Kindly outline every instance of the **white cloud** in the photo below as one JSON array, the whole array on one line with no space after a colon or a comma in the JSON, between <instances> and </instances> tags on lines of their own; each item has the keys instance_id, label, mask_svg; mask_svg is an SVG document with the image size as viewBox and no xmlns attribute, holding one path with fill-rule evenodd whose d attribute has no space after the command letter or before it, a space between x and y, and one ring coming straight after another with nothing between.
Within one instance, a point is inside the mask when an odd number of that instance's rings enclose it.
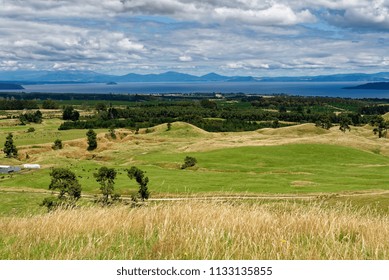
<instances>
[{"instance_id":1,"label":"white cloud","mask_svg":"<svg viewBox=\"0 0 389 280\"><path fill-rule=\"evenodd\" d=\"M184 55L179 57L179 61L184 62L189 62L193 61L192 57L187 55Z\"/></svg>"},{"instance_id":2,"label":"white cloud","mask_svg":"<svg viewBox=\"0 0 389 280\"><path fill-rule=\"evenodd\" d=\"M224 7L216 8L214 17L217 19L220 19L224 21L233 20L241 22L250 24L267 25L294 25L299 23L310 22L315 21L315 17L307 10L304 10L296 14L290 7L284 5L276 4L267 9L261 10L243 10L236 8L228 8Z\"/></svg>"},{"instance_id":3,"label":"white cloud","mask_svg":"<svg viewBox=\"0 0 389 280\"><path fill-rule=\"evenodd\" d=\"M120 48L126 51L132 52L141 52L145 51L144 45L143 45L139 43L135 43L131 41L128 39L122 39L117 43Z\"/></svg>"},{"instance_id":4,"label":"white cloud","mask_svg":"<svg viewBox=\"0 0 389 280\"><path fill-rule=\"evenodd\" d=\"M249 0L99 0L0 0L0 69L39 68L74 69L78 68L117 72L131 70L158 72L171 69L180 69L190 71L231 71L243 74L279 73L302 69L322 71L355 69L363 71L364 67L376 67L377 71L388 65L388 57L386 53L389 43L386 39L389 28L389 0Z\"/></svg>"}]
</instances>

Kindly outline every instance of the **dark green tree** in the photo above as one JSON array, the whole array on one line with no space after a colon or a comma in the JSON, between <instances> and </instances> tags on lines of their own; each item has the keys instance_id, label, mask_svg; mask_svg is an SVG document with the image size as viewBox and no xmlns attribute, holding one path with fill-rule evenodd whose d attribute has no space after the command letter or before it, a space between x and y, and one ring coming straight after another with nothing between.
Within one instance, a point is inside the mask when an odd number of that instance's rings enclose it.
<instances>
[{"instance_id":1,"label":"dark green tree","mask_svg":"<svg viewBox=\"0 0 389 280\"><path fill-rule=\"evenodd\" d=\"M386 137L387 133L387 130L389 126L389 122L385 121L383 117L379 115L374 115L370 120L370 125L374 127L372 132L380 138Z\"/></svg>"},{"instance_id":2,"label":"dark green tree","mask_svg":"<svg viewBox=\"0 0 389 280\"><path fill-rule=\"evenodd\" d=\"M132 166L128 171L127 169L127 174L130 179L135 179L139 186L138 194L142 201L146 200L148 199L150 195L147 185L149 181L149 178L144 176L145 172L134 166Z\"/></svg>"},{"instance_id":3,"label":"dark green tree","mask_svg":"<svg viewBox=\"0 0 389 280\"><path fill-rule=\"evenodd\" d=\"M49 211L59 207L73 208L81 196L82 189L74 173L68 169L64 168L54 168L50 174L51 178L51 182L49 186L49 190L57 191L59 192L57 198L49 197L50 198L45 198L41 204L41 206L46 206Z\"/></svg>"},{"instance_id":4,"label":"dark green tree","mask_svg":"<svg viewBox=\"0 0 389 280\"><path fill-rule=\"evenodd\" d=\"M97 103L95 106L95 110L99 112L106 111L107 109L107 107L105 103L101 102Z\"/></svg>"},{"instance_id":5,"label":"dark green tree","mask_svg":"<svg viewBox=\"0 0 389 280\"><path fill-rule=\"evenodd\" d=\"M202 99L200 102L201 107L209 109L217 109L217 103L208 99Z\"/></svg>"},{"instance_id":6,"label":"dark green tree","mask_svg":"<svg viewBox=\"0 0 389 280\"><path fill-rule=\"evenodd\" d=\"M42 121L42 113L38 109L35 113L31 113L21 114L19 117L19 119L22 125L26 125L24 124L31 122L37 123L41 123Z\"/></svg>"},{"instance_id":7,"label":"dark green tree","mask_svg":"<svg viewBox=\"0 0 389 280\"><path fill-rule=\"evenodd\" d=\"M377 135L378 133L378 137L381 138L386 137L388 128L389 127L389 123L383 120L375 124L375 126L373 130L373 133Z\"/></svg>"},{"instance_id":8,"label":"dark green tree","mask_svg":"<svg viewBox=\"0 0 389 280\"><path fill-rule=\"evenodd\" d=\"M18 151L15 145L14 146L13 138L13 134L11 133L10 132L6 138L6 139L3 150L6 156L6 157L10 158L12 157L16 158L18 154Z\"/></svg>"},{"instance_id":9,"label":"dark green tree","mask_svg":"<svg viewBox=\"0 0 389 280\"><path fill-rule=\"evenodd\" d=\"M95 176L96 180L100 185L100 189L102 196L102 197L99 201L104 205L108 205L113 203L114 201L118 199L119 195L115 194L114 193L114 181L116 177L117 173L113 168L102 167L98 170L99 171L93 175Z\"/></svg>"},{"instance_id":10,"label":"dark green tree","mask_svg":"<svg viewBox=\"0 0 389 280\"><path fill-rule=\"evenodd\" d=\"M187 156L186 156L184 160L184 164L181 167L181 169L186 169L186 168L195 166L197 163L197 159L193 157Z\"/></svg>"},{"instance_id":11,"label":"dark green tree","mask_svg":"<svg viewBox=\"0 0 389 280\"><path fill-rule=\"evenodd\" d=\"M87 150L91 151L97 148L97 136L93 129L89 129L87 133L86 134L87 138L88 146Z\"/></svg>"},{"instance_id":12,"label":"dark green tree","mask_svg":"<svg viewBox=\"0 0 389 280\"><path fill-rule=\"evenodd\" d=\"M340 118L339 123L340 127L338 128L344 133L345 133L347 129L348 130L350 131L351 130L350 126L352 123L352 122L351 118L350 118L346 116L342 116L341 114Z\"/></svg>"},{"instance_id":13,"label":"dark green tree","mask_svg":"<svg viewBox=\"0 0 389 280\"><path fill-rule=\"evenodd\" d=\"M114 127L115 126L111 126L108 131L109 132L109 136L113 139L114 139L118 138L116 137L116 133Z\"/></svg>"},{"instance_id":14,"label":"dark green tree","mask_svg":"<svg viewBox=\"0 0 389 280\"><path fill-rule=\"evenodd\" d=\"M272 128L279 128L280 126L279 120L277 119L273 121L272 124Z\"/></svg>"},{"instance_id":15,"label":"dark green tree","mask_svg":"<svg viewBox=\"0 0 389 280\"><path fill-rule=\"evenodd\" d=\"M65 106L63 112L63 120L68 120L75 121L79 120L79 116L80 116L79 112L74 109L73 106Z\"/></svg>"},{"instance_id":16,"label":"dark green tree","mask_svg":"<svg viewBox=\"0 0 389 280\"><path fill-rule=\"evenodd\" d=\"M42 102L42 109L57 109L59 108L58 104L54 101L50 99L47 99Z\"/></svg>"},{"instance_id":17,"label":"dark green tree","mask_svg":"<svg viewBox=\"0 0 389 280\"><path fill-rule=\"evenodd\" d=\"M332 123L330 117L326 115L323 115L323 117L322 115L318 121L317 120L315 125L318 127L320 127L328 130L332 127Z\"/></svg>"},{"instance_id":18,"label":"dark green tree","mask_svg":"<svg viewBox=\"0 0 389 280\"><path fill-rule=\"evenodd\" d=\"M56 139L54 142L53 147L52 145L52 149L56 150L64 148L63 147L63 145L61 140L60 139Z\"/></svg>"}]
</instances>

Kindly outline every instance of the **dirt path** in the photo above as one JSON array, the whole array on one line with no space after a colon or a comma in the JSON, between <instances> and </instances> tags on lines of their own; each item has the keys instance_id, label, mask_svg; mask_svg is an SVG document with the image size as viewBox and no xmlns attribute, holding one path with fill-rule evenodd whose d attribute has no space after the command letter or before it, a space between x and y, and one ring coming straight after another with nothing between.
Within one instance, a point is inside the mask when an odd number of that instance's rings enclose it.
<instances>
[{"instance_id":1,"label":"dirt path","mask_svg":"<svg viewBox=\"0 0 389 280\"><path fill-rule=\"evenodd\" d=\"M172 196L150 198L149 201L191 201L195 200L202 201L215 201L238 200L294 200L292 199L301 200L313 200L322 197L349 197L372 196L376 196L389 194L389 190L381 190L379 191L363 191L348 193L312 193L300 195L279 194L269 195L257 194L259 195L242 195L238 194L224 195L214 195L210 194L205 196L180 196L170 197ZM47 190L36 189L20 188L12 188L0 187L0 192L7 193L43 194L51 194L54 192ZM96 197L91 194L83 194L82 197L90 199ZM129 200L132 198L128 196L122 196L122 199Z\"/></svg>"}]
</instances>

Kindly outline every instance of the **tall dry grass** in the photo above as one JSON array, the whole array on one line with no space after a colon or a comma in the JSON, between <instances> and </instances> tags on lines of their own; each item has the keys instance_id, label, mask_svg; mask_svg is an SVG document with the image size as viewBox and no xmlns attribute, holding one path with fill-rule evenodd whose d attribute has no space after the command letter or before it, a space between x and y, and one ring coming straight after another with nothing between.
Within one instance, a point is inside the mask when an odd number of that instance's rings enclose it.
<instances>
[{"instance_id":1,"label":"tall dry grass","mask_svg":"<svg viewBox=\"0 0 389 280\"><path fill-rule=\"evenodd\" d=\"M59 211L49 214L24 218L0 218L0 259L7 259L389 259L389 217L362 210L356 211L347 205L329 209L316 204L306 205L292 204L287 202L258 205L241 204L237 205L211 202L171 202L162 204L132 209L125 207L109 208L103 209L99 208Z\"/></svg>"}]
</instances>

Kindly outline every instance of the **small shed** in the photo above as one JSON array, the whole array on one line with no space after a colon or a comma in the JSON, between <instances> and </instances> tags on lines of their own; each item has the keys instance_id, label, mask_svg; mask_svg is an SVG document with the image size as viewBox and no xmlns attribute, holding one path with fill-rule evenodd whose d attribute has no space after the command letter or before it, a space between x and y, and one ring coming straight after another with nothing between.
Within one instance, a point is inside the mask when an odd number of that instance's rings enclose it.
<instances>
[{"instance_id":1,"label":"small shed","mask_svg":"<svg viewBox=\"0 0 389 280\"><path fill-rule=\"evenodd\" d=\"M25 164L24 163L23 168L28 169L39 169L42 167L38 164Z\"/></svg>"}]
</instances>

